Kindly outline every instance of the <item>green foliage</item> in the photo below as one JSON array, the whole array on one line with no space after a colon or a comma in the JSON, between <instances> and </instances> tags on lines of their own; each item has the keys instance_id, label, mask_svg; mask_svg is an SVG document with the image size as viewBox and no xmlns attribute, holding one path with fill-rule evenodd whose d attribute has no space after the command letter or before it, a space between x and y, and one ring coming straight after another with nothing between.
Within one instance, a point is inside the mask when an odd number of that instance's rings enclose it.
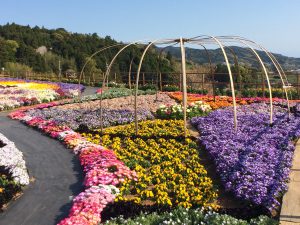
<instances>
[{"instance_id":1,"label":"green foliage","mask_svg":"<svg viewBox=\"0 0 300 225\"><path fill-rule=\"evenodd\" d=\"M176 120L184 118L184 114L182 105L180 104L173 104L175 105L168 106L162 105L158 108L156 112L157 118L164 119L176 119ZM210 106L201 101L197 101L188 105L187 108L186 112L187 114L187 118L190 118L198 116L206 116L212 110Z\"/></svg>"},{"instance_id":2,"label":"green foliage","mask_svg":"<svg viewBox=\"0 0 300 225\"><path fill-rule=\"evenodd\" d=\"M9 171L2 166L0 166L0 209L2 209L3 205L10 201L14 196L17 193L21 191L21 186L14 181Z\"/></svg>"},{"instance_id":3,"label":"green foliage","mask_svg":"<svg viewBox=\"0 0 300 225\"><path fill-rule=\"evenodd\" d=\"M131 90L127 88L109 88L108 90L104 91L102 95L102 99L108 99L121 97L128 96L136 94L135 93L133 89ZM93 95L84 96L80 99L74 99L73 102L82 102L92 100L96 100L100 99L100 94L97 94ZM142 95L155 94L155 91L153 90L148 90L142 91L144 90L138 90L138 95Z\"/></svg>"},{"instance_id":4,"label":"green foliage","mask_svg":"<svg viewBox=\"0 0 300 225\"><path fill-rule=\"evenodd\" d=\"M12 40L4 40L4 39L0 37L0 67L3 67L5 62L15 62L15 56L17 49L19 46L17 42Z\"/></svg>"},{"instance_id":5,"label":"green foliage","mask_svg":"<svg viewBox=\"0 0 300 225\"><path fill-rule=\"evenodd\" d=\"M18 74L18 76L21 76L26 77L26 73L33 71L31 70L33 69L28 66L23 64L11 62L6 62L4 66L7 72L8 71L9 73Z\"/></svg>"},{"instance_id":6,"label":"green foliage","mask_svg":"<svg viewBox=\"0 0 300 225\"><path fill-rule=\"evenodd\" d=\"M145 214L143 213L136 217L127 219L121 216L110 220L105 223L107 225L117 225L121 224L132 225L141 225L139 224L148 225L158 225L162 224L183 225L181 224L190 225L202 224L205 225L258 225L278 225L278 222L266 216L261 216L257 218L251 219L249 222L245 220L237 219L231 216L224 214L220 214L210 211L206 212L201 209L190 209L178 208L166 213L159 214L155 212L150 214Z\"/></svg>"},{"instance_id":7,"label":"green foliage","mask_svg":"<svg viewBox=\"0 0 300 225\"><path fill-rule=\"evenodd\" d=\"M104 47L118 43L110 37L101 38L96 34L91 34L69 33L65 29L61 28L51 30L37 27L32 28L28 26L23 26L12 23L0 26L0 47L0 67L6 62L18 62L32 67L34 71L41 72L58 72L58 60L61 60L62 70L63 73L70 69L80 72L87 58L100 49ZM145 46L129 46L123 53L119 55L112 68L111 73L128 72L130 63L132 60L132 71L136 71L139 63L140 58ZM158 58L158 52L154 46L149 51L146 56L142 67L142 71L152 71L156 72L159 68L162 72L172 72L172 66L170 60L163 56ZM96 55L86 68L87 74L94 72L105 71L108 65L114 56L123 46L108 49ZM48 51L46 54L42 55L35 50L44 45ZM123 80L119 76L118 80Z\"/></svg>"},{"instance_id":8,"label":"green foliage","mask_svg":"<svg viewBox=\"0 0 300 225\"><path fill-rule=\"evenodd\" d=\"M168 92L180 91L180 88L178 86L172 85L164 85L162 88L163 91Z\"/></svg>"}]
</instances>

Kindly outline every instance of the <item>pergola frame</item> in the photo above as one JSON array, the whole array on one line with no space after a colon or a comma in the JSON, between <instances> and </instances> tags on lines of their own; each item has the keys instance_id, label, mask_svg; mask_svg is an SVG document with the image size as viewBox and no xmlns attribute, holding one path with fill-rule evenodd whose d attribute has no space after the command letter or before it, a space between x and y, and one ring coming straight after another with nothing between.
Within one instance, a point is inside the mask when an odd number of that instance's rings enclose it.
<instances>
[{"instance_id":1,"label":"pergola frame","mask_svg":"<svg viewBox=\"0 0 300 225\"><path fill-rule=\"evenodd\" d=\"M232 49L226 46L226 43L238 43L250 49L250 50L259 62L261 66L266 79L269 91L270 107L270 124L273 124L273 103L272 90L268 72L262 59L254 48L258 48L265 52L275 67L280 77L287 101L288 113L290 113L289 99L287 90L290 86L283 70L276 58L270 52L260 45L248 39L236 36L216 36L203 35L188 39L180 37L179 39L158 39L150 42L146 45L139 62L136 78L134 107L135 113L135 131L138 135L138 123L137 102L139 79L144 58L150 47L156 44L159 45L170 45L179 44L181 52L182 88L184 123L184 136L187 136L187 120L186 116L187 102L186 70L185 43L194 44L201 46L204 48L207 55L210 67L211 73L213 73L212 68L212 64L210 55L205 45L210 44L215 44L221 49L227 68L230 80L230 87L232 95L234 116L233 121L234 129L236 130L238 125L237 122L237 109L235 91L232 71L225 48L228 48L234 57L235 65L238 65L238 63L236 55ZM118 51L111 61L105 73L102 84L102 88L104 88L106 79L108 80L111 68L117 57L121 53L130 46L140 44L146 44L142 41L136 41L125 45ZM89 60L97 54L109 48L120 46L125 44L115 44L101 49L92 55L85 64L81 72L79 82L80 83L83 71ZM102 91L100 94L100 121L101 131L103 131L102 95ZM130 74L131 72L131 66L130 68Z\"/></svg>"}]
</instances>

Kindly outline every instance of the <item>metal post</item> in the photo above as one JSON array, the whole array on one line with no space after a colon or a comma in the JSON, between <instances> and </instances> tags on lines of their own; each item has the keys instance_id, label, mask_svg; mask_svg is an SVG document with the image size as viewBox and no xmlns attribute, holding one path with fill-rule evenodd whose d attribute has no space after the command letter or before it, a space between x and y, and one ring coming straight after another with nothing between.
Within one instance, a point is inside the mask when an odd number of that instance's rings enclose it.
<instances>
[{"instance_id":1,"label":"metal post","mask_svg":"<svg viewBox=\"0 0 300 225\"><path fill-rule=\"evenodd\" d=\"M187 133L186 129L187 125L186 113L187 103L187 95L186 78L186 62L185 53L184 42L182 38L180 38L181 57L182 71L182 78L183 96L183 104L184 122L184 137L187 137Z\"/></svg>"}]
</instances>

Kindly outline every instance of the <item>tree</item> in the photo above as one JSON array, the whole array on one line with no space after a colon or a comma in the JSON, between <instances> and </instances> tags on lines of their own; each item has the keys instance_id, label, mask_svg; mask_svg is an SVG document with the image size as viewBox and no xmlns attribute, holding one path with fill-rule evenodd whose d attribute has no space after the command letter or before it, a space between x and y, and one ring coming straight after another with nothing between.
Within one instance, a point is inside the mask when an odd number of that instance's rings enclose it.
<instances>
[{"instance_id":1,"label":"tree","mask_svg":"<svg viewBox=\"0 0 300 225\"><path fill-rule=\"evenodd\" d=\"M19 46L17 42L12 40L5 40L1 38L0 39L0 66L3 67L6 62L15 62L16 60L16 53Z\"/></svg>"}]
</instances>

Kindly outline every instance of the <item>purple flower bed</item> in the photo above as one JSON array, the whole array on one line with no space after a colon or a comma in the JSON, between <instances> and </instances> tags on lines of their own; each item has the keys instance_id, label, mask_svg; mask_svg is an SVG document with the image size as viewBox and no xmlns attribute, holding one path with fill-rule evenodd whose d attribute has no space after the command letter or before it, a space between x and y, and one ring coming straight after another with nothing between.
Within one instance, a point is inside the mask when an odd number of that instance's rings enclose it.
<instances>
[{"instance_id":1,"label":"purple flower bed","mask_svg":"<svg viewBox=\"0 0 300 225\"><path fill-rule=\"evenodd\" d=\"M233 193L237 197L248 201L253 204L262 206L269 210L276 208L279 204L278 199L287 189L287 184L293 157L294 147L293 139L300 137L300 116L296 114L292 114L289 120L285 109L283 109L278 106L274 106L274 122L272 126L269 125L269 106L265 104L253 104L238 107L238 131L233 130L233 111L231 107L214 111L206 117L196 117L192 119L192 124L200 131L200 140L212 158L215 163L217 171L226 190Z\"/></svg>"},{"instance_id":2,"label":"purple flower bed","mask_svg":"<svg viewBox=\"0 0 300 225\"><path fill-rule=\"evenodd\" d=\"M26 114L31 116L38 117L42 118L46 120L52 120L56 122L61 125L66 125L72 129L77 131L80 126L86 127L91 130L96 129L100 127L100 109L95 110L79 109L63 109L52 107L54 108L39 109L35 109L27 111ZM121 110L103 109L103 127L115 126L116 125L127 124L135 121L134 111L126 110ZM149 110L138 110L138 121L144 120L153 119L155 118Z\"/></svg>"}]
</instances>

